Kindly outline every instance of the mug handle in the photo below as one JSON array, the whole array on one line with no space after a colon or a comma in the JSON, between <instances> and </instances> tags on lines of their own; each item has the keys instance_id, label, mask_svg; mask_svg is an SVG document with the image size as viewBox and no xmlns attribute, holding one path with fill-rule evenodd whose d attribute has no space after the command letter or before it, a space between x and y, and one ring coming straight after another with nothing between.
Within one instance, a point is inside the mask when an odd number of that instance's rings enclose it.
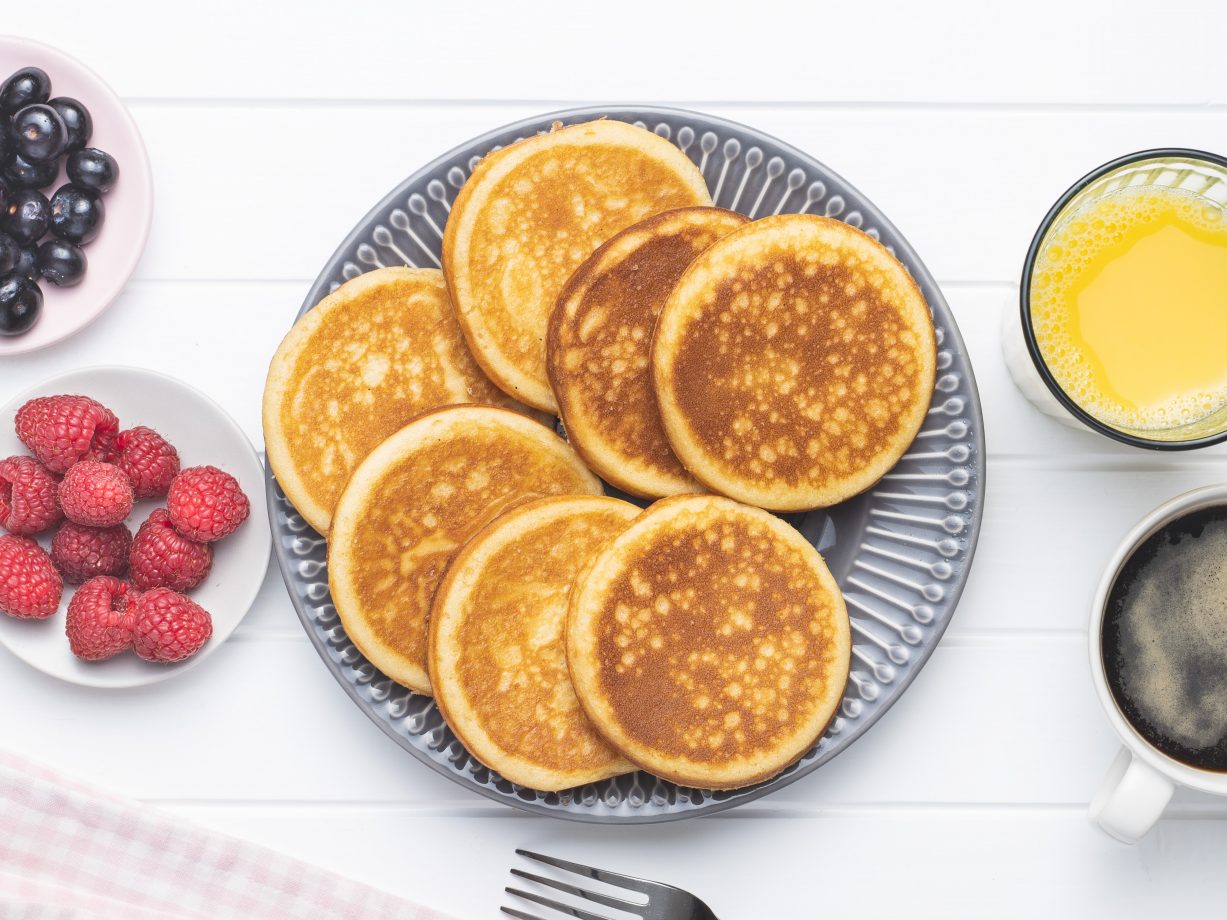
<instances>
[{"instance_id":1,"label":"mug handle","mask_svg":"<svg viewBox=\"0 0 1227 920\"><path fill-rule=\"evenodd\" d=\"M1089 817L1096 826L1120 842L1134 844L1149 831L1158 820L1173 794L1175 785L1165 776L1135 756L1128 747L1122 747L1103 779L1090 804Z\"/></svg>"}]
</instances>

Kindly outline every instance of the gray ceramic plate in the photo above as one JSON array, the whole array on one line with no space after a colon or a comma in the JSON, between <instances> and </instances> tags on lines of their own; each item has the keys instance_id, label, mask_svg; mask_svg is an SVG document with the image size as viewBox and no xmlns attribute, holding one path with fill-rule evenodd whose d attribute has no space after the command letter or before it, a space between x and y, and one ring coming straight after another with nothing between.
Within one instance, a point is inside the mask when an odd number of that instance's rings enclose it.
<instances>
[{"instance_id":1,"label":"gray ceramic plate","mask_svg":"<svg viewBox=\"0 0 1227 920\"><path fill-rule=\"evenodd\" d=\"M900 233L857 189L807 154L745 126L703 114L675 109L613 106L562 111L501 128L462 145L411 175L359 222L326 265L307 296L300 315L344 281L366 271L388 265L438 266L441 238L450 204L476 162L489 151L549 128L552 122L575 123L603 116L639 124L676 143L702 169L717 205L753 216L805 212L836 217L881 240L912 271L934 312L939 348L937 381L928 420L908 454L872 491L831 509L788 517L824 555L844 593L852 620L854 641L851 677L840 712L823 738L801 760L767 783L727 793L680 787L640 772L561 793L542 793L509 783L474 760L448 729L432 701L400 687L375 669L348 640L328 595L325 542L295 512L270 476L269 505L277 559L303 625L328 669L363 712L412 755L436 771L485 796L539 814L604 823L655 822L712 813L755 799L811 773L849 746L890 709L929 658L949 622L968 575L983 510L985 465L982 415L970 362L950 311L932 276Z\"/></svg>"}]
</instances>

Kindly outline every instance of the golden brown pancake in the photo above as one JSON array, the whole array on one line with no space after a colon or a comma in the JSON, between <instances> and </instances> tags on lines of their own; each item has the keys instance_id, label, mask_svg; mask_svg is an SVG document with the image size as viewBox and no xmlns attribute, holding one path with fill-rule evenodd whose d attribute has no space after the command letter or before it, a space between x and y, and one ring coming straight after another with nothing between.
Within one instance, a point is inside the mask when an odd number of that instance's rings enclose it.
<instances>
[{"instance_id":1,"label":"golden brown pancake","mask_svg":"<svg viewBox=\"0 0 1227 920\"><path fill-rule=\"evenodd\" d=\"M606 497L553 497L530 502L505 513L476 533L455 556L434 600L430 623L429 668L435 699L450 726L471 754L509 781L545 792L566 789L634 770L595 730L579 706L567 672L564 631L569 593L577 570L588 557L629 525L642 509L626 502Z\"/></svg>"},{"instance_id":2,"label":"golden brown pancake","mask_svg":"<svg viewBox=\"0 0 1227 920\"><path fill-rule=\"evenodd\" d=\"M288 499L315 530L326 534L335 502L355 466L378 444L418 414L446 404L485 403L524 410L489 381L469 353L450 306L441 271L399 267L371 271L344 284L308 312L290 330L271 361L263 398L264 432L269 463Z\"/></svg>"},{"instance_id":3,"label":"golden brown pancake","mask_svg":"<svg viewBox=\"0 0 1227 920\"><path fill-rule=\"evenodd\" d=\"M418 417L373 450L356 469L337 502L328 542L328 573L332 599L349 638L382 673L417 692L430 693L427 671L427 619L437 586L455 551L479 528L505 510L531 498L563 494L601 495L601 485L567 444L540 423L505 409L481 406L444 407Z\"/></svg>"},{"instance_id":4,"label":"golden brown pancake","mask_svg":"<svg viewBox=\"0 0 1227 920\"><path fill-rule=\"evenodd\" d=\"M486 155L454 201L445 229L442 260L454 306L471 349L491 379L510 395L543 411L558 411L545 371L545 337L549 314L566 279L605 240L644 217L673 208L712 203L703 178L697 167L676 146L647 130L609 119L552 129Z\"/></svg>"},{"instance_id":5,"label":"golden brown pancake","mask_svg":"<svg viewBox=\"0 0 1227 920\"><path fill-rule=\"evenodd\" d=\"M567 656L574 689L590 719L609 743L637 766L677 783L703 788L734 789L770 778L803 755L816 742L838 709L850 669L850 627L843 599L821 556L793 527L769 513L716 496L694 495L668 498L654 504L592 559L572 591L567 627Z\"/></svg>"},{"instance_id":6,"label":"golden brown pancake","mask_svg":"<svg viewBox=\"0 0 1227 920\"><path fill-rule=\"evenodd\" d=\"M547 339L547 371L570 442L595 472L617 487L637 496L655 497L702 490L669 448L652 388L649 362L652 334L658 313L687 266L709 245L748 222L745 217L721 208L677 209L650 217L622 231L596 250L568 280L551 315Z\"/></svg>"},{"instance_id":7,"label":"golden brown pancake","mask_svg":"<svg viewBox=\"0 0 1227 920\"><path fill-rule=\"evenodd\" d=\"M935 336L929 307L907 270L877 241L840 221L805 214L761 219L721 239L692 262L667 301L656 326L652 355L654 387L669 443L686 468L709 489L758 506L783 511L830 506L870 487L899 460L918 432L930 403L935 373Z\"/></svg>"}]
</instances>

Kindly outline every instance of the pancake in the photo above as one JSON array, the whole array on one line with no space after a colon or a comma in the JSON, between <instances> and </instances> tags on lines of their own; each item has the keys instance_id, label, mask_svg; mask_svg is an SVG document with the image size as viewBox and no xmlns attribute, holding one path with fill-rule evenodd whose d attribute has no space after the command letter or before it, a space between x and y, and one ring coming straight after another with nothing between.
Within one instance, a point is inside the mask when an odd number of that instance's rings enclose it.
<instances>
[{"instance_id":1,"label":"pancake","mask_svg":"<svg viewBox=\"0 0 1227 920\"><path fill-rule=\"evenodd\" d=\"M287 498L314 529L326 534L336 500L356 465L379 443L422 412L451 403L485 403L523 409L490 382L470 355L452 311L441 271L399 267L368 272L342 285L301 318L282 341L270 364L263 399L263 422L268 460Z\"/></svg>"},{"instance_id":2,"label":"pancake","mask_svg":"<svg viewBox=\"0 0 1227 920\"><path fill-rule=\"evenodd\" d=\"M621 500L601 497L553 497L530 502L505 513L476 533L455 556L435 597L430 620L429 668L435 699L451 728L474 757L512 782L542 791L563 790L635 769L605 743L584 714L570 684L566 663L564 631L570 588L579 567L593 553L628 526L642 509Z\"/></svg>"},{"instance_id":3,"label":"pancake","mask_svg":"<svg viewBox=\"0 0 1227 920\"><path fill-rule=\"evenodd\" d=\"M477 166L452 205L443 237L442 260L453 302L470 349L492 380L510 395L543 411L558 411L545 371L545 336L549 315L564 283L580 263L615 233L647 216L672 208L712 204L702 173L678 147L647 130L611 119L555 128L488 154Z\"/></svg>"},{"instance_id":4,"label":"pancake","mask_svg":"<svg viewBox=\"0 0 1227 920\"><path fill-rule=\"evenodd\" d=\"M652 388L649 362L652 334L656 318L680 276L696 256L721 237L743 226L749 219L730 211L713 208L684 208L656 215L625 229L596 250L568 280L551 315L547 338L547 371L570 442L594 471L615 486L636 496L655 497L702 490L669 448Z\"/></svg>"},{"instance_id":5,"label":"pancake","mask_svg":"<svg viewBox=\"0 0 1227 920\"><path fill-rule=\"evenodd\" d=\"M371 662L390 678L420 693L431 692L427 670L427 619L437 586L455 551L479 528L505 510L532 498L564 494L601 495L602 487L569 446L545 426L506 409L480 406L460 406L437 410L418 417L373 450L354 471L337 504L328 541L328 575L332 599L348 637Z\"/></svg>"},{"instance_id":6,"label":"pancake","mask_svg":"<svg viewBox=\"0 0 1227 920\"><path fill-rule=\"evenodd\" d=\"M739 788L774 776L809 750L836 713L848 678L851 646L849 621L840 591L818 552L791 526L767 512L715 496L693 495L668 498L654 504L594 557L572 591L567 628L567 656L572 682L589 718L609 743L637 766L680 784L713 789Z\"/></svg>"},{"instance_id":7,"label":"pancake","mask_svg":"<svg viewBox=\"0 0 1227 920\"><path fill-rule=\"evenodd\" d=\"M652 354L653 383L669 443L689 472L712 490L760 507L783 511L828 507L876 484L907 450L924 420L934 387L936 348L932 317L923 296L906 269L877 241L840 221L808 215L767 217L726 236L700 255L682 276L661 313L655 331Z\"/></svg>"}]
</instances>

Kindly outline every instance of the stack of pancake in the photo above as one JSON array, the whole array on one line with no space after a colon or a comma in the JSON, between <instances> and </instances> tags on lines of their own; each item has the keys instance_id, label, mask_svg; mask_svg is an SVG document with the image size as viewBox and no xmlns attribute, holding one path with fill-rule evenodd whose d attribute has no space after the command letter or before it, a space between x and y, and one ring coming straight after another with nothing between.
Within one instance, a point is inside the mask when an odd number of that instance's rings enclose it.
<instances>
[{"instance_id":1,"label":"stack of pancake","mask_svg":"<svg viewBox=\"0 0 1227 920\"><path fill-rule=\"evenodd\" d=\"M702 174L681 151L655 134L621 122L602 120L552 130L493 152L478 165L451 208L443 239L443 271L387 268L347 282L299 321L273 357L265 392L264 423L269 460L283 490L309 525L327 535L331 595L349 639L386 675L415 691L434 695L446 720L474 757L513 782L539 790L562 790L640 768L685 785L724 790L766 780L805 754L833 719L847 682L851 643L844 599L819 553L792 527L770 512L825 508L869 488L900 458L918 432L932 395L936 343L929 309L907 271L876 240L840 222L804 214L753 220L713 207ZM658 500L646 507L604 495L603 481L639 499ZM567 440L546 426L559 414Z\"/></svg>"}]
</instances>

